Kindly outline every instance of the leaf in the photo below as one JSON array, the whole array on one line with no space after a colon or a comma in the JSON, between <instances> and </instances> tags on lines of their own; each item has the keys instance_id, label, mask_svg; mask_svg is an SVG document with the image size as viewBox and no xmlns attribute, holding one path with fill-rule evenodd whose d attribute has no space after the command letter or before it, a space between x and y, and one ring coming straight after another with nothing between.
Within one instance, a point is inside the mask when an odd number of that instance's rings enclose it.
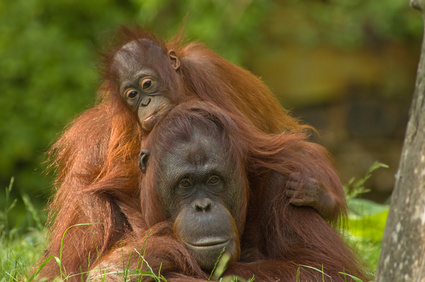
<instances>
[{"instance_id":1,"label":"leaf","mask_svg":"<svg viewBox=\"0 0 425 282\"><path fill-rule=\"evenodd\" d=\"M388 214L388 210L376 214L375 215L367 216L357 219L349 219L349 224L350 228L349 228L348 232L355 236L366 238L377 241L381 241L383 236L385 226Z\"/></svg>"},{"instance_id":2,"label":"leaf","mask_svg":"<svg viewBox=\"0 0 425 282\"><path fill-rule=\"evenodd\" d=\"M387 205L380 204L366 199L361 199L355 198L357 199L351 199L348 204L349 208L349 215L353 217L356 215L364 216L377 214L388 210L389 206Z\"/></svg>"}]
</instances>

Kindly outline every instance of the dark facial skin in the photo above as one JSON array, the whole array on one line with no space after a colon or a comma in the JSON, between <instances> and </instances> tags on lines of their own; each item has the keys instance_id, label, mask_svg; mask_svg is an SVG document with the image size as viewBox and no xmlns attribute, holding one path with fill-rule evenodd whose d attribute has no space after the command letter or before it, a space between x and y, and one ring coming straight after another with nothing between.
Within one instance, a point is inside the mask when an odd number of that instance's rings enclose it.
<instances>
[{"instance_id":1,"label":"dark facial skin","mask_svg":"<svg viewBox=\"0 0 425 282\"><path fill-rule=\"evenodd\" d=\"M179 69L180 63L174 51L169 51L167 55L155 42L145 39L137 41L133 41L125 45L116 53L112 67L118 82L121 96L126 103L137 115L142 128L146 131L150 132L156 123L171 107L170 92L179 90L177 69Z\"/></svg>"},{"instance_id":2,"label":"dark facial skin","mask_svg":"<svg viewBox=\"0 0 425 282\"><path fill-rule=\"evenodd\" d=\"M243 228L244 220L239 218L240 207L238 192L245 189L243 183L238 183L234 174L234 164L226 158L225 150L214 138L198 132L191 141L174 143L171 151L163 153L160 157L160 169L158 184L158 193L162 201L167 218L174 222L174 231L177 238L182 242L204 270L211 271L224 247L230 257L230 261L237 261L240 255L239 234Z\"/></svg>"}]
</instances>

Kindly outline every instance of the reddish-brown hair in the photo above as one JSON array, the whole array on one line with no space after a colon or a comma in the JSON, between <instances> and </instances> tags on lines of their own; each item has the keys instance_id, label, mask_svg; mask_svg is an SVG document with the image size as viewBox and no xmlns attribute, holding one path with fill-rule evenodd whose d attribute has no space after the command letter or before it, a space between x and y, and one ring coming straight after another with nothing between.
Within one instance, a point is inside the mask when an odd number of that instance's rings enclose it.
<instances>
[{"instance_id":1,"label":"reddish-brown hair","mask_svg":"<svg viewBox=\"0 0 425 282\"><path fill-rule=\"evenodd\" d=\"M127 43L133 40L145 39L154 41L162 48L165 54L171 50L175 51L181 63L179 71L179 86L174 88L170 83L170 94L176 104L189 99L201 99L234 114L235 124L244 123L254 129L241 133L243 138L250 139L250 134L261 135L253 132L277 134L282 132L302 141L293 141L293 148L305 161L303 170L308 172L307 177L314 177L328 187L331 193L335 193L340 204L333 214L336 218L345 207L345 203L340 184L335 182L335 173L330 166L323 167L323 163L329 164L323 150L314 145L301 140L305 138L301 132L308 127L299 124L280 105L276 98L260 79L249 72L225 60L199 43L184 44L180 35L168 42L164 42L150 33L136 28L121 28L119 40L105 55L102 73L104 81L99 90L98 104L83 113L71 123L49 152L52 165L57 171L57 178L55 184L57 191L49 206L50 242L46 255L53 255L59 257L62 237L66 230L62 259L67 274L84 272L129 232L139 229L143 230L147 223L140 221L142 208L138 200L139 186L139 171L137 164L141 141L144 137L135 114L130 111L119 95L112 69L113 58L118 50ZM262 149L255 153L258 148L251 148L252 157L248 160L250 179L255 182L262 173L263 167L268 167L289 172L292 168L286 163L278 163L270 157L279 144L266 138L257 146ZM42 276L53 277L59 274L59 268L53 261L45 266ZM82 223L102 223L100 224L69 227Z\"/></svg>"},{"instance_id":2,"label":"reddish-brown hair","mask_svg":"<svg viewBox=\"0 0 425 282\"><path fill-rule=\"evenodd\" d=\"M124 241L124 250L118 249L101 261L100 265L117 265L122 260L129 261L132 269L138 256L133 253L131 259L127 256L135 249L139 248L151 229L144 256L154 270L162 265L161 272L166 278L193 279L204 279L208 277L176 238L172 230L172 224L162 211L163 204L156 191L157 179L161 179L160 172L159 157L165 151L173 151L173 145L192 140L195 128L205 130L211 138L216 138L225 149L228 156L236 165L236 176L246 179L242 183L248 184L248 171L250 180L249 187L242 187L237 200L244 202L241 211L242 225L246 222L245 228L240 230L242 255L240 261L229 265L225 275L236 275L246 278L254 276L261 281L276 279L287 281L294 280L300 267L300 280L322 279L322 270L334 281L346 281L341 271L365 280L368 277L357 257L343 241L338 233L311 207L296 207L291 205L286 194L287 180L292 172L299 172L302 176L301 183L307 182L312 169L308 167L312 157L310 152L300 154L298 150L303 143L305 136L298 134L282 134L270 135L260 131L234 114L228 113L211 104L197 101L190 101L178 105L161 121L144 141L142 146L151 152L148 163L148 168L141 184L142 216L145 220L146 226ZM325 154L317 162L317 166L329 167L329 161ZM329 168L331 178L336 177L335 173ZM323 154L323 150L313 151L314 154ZM324 281L330 281L326 275Z\"/></svg>"}]
</instances>

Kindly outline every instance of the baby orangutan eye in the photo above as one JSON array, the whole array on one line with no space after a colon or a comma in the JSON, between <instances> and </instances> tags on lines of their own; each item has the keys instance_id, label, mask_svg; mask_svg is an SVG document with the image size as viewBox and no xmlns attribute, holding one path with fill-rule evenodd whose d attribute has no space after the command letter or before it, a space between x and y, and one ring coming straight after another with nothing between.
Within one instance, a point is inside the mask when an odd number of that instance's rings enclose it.
<instances>
[{"instance_id":1,"label":"baby orangutan eye","mask_svg":"<svg viewBox=\"0 0 425 282\"><path fill-rule=\"evenodd\" d=\"M141 85L142 85L142 89L145 90L149 89L153 84L153 81L151 79L147 78L145 79L143 79Z\"/></svg>"},{"instance_id":2,"label":"baby orangutan eye","mask_svg":"<svg viewBox=\"0 0 425 282\"><path fill-rule=\"evenodd\" d=\"M130 99L133 99L137 97L139 93L139 92L133 89L130 89L125 92L125 96Z\"/></svg>"}]
</instances>

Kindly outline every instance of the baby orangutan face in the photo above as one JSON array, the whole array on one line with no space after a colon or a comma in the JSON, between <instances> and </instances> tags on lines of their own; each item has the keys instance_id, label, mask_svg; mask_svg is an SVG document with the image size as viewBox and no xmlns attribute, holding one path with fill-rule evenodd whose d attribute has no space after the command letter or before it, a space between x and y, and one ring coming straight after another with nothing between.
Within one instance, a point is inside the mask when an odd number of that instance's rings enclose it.
<instances>
[{"instance_id":1,"label":"baby orangutan face","mask_svg":"<svg viewBox=\"0 0 425 282\"><path fill-rule=\"evenodd\" d=\"M122 98L131 109L137 114L139 122L145 131L150 132L156 123L170 108L172 103L171 98L171 91L178 91L179 87L179 78L177 72L180 66L180 62L174 51L169 51L167 55L160 46L155 42L148 39L141 39L132 41L126 44L115 54L112 66L112 70L116 73L120 94Z\"/></svg>"}]
</instances>

